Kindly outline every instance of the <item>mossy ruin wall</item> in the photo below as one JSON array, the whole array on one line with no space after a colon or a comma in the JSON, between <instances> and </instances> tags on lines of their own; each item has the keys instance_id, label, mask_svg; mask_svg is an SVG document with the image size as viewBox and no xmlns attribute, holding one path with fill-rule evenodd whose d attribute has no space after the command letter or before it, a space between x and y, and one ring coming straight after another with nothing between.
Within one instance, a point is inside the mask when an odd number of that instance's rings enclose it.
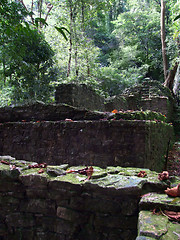
<instances>
[{"instance_id":1,"label":"mossy ruin wall","mask_svg":"<svg viewBox=\"0 0 180 240\"><path fill-rule=\"evenodd\" d=\"M33 163L22 160L16 160L6 156L0 158L0 240L58 240L93 240L135 240L138 233L137 230L139 207L141 208L139 223L139 236L152 236L152 239L162 239L157 237L160 233L151 225L159 226L159 217L155 223L151 221L154 215L150 211L148 219L142 216L142 210L156 209L160 205L162 210L167 209L165 205L169 203L168 208L175 211L179 211L180 205L175 203L171 204L172 200L168 196L163 193L166 188L178 183L180 179L172 179L165 181L158 180L158 173L146 169L146 173L145 177L138 177L141 169L135 168L109 167L104 169L94 166L93 173L90 180L87 180L87 176L77 173L67 173L73 170L77 170L83 167L68 167L68 165L52 166L47 165L42 172L39 167L32 169ZM166 226L163 230L164 239L172 239L177 240L178 238L168 238L169 234L173 235L173 231L179 232L179 230L170 229ZM152 201L151 195L145 193L156 191L161 194L162 201L158 202L159 194L154 195L156 203ZM165 224L169 225L167 218ZM152 229L146 227L150 225ZM149 201L145 199L149 197ZM178 229L179 225L176 224Z\"/></svg>"},{"instance_id":2,"label":"mossy ruin wall","mask_svg":"<svg viewBox=\"0 0 180 240\"><path fill-rule=\"evenodd\" d=\"M4 179L3 171L1 171L0 184L0 205L1 209L0 218L0 238L4 240L33 240L47 240L51 239L72 240L81 240L104 239L108 240L119 239L135 239L137 232L138 204L140 196L140 190L137 186L136 192L129 191L129 195L124 194L122 189L116 190L113 186L109 190L95 185L87 184L74 184L55 179L50 180L44 176L31 174L18 176L18 171L13 178L6 176Z\"/></svg>"},{"instance_id":3,"label":"mossy ruin wall","mask_svg":"<svg viewBox=\"0 0 180 240\"><path fill-rule=\"evenodd\" d=\"M50 240L48 239L57 240L93 240L134 240L137 235L137 228L139 207L139 203L141 196L149 191L155 191L162 192L170 185L170 181L166 181L162 182L158 180L158 174L147 169L145 178L138 177L138 174L141 169L133 168L109 167L105 169L94 167L94 173L89 181L86 176L76 173L67 173L66 169L80 169L80 167L74 167L68 168L68 165L56 166L48 166L40 173L40 168L29 168L33 163L20 160L15 160L9 157L0 157L0 240ZM53 170L59 174L58 176L51 175Z\"/></svg>"},{"instance_id":4,"label":"mossy ruin wall","mask_svg":"<svg viewBox=\"0 0 180 240\"><path fill-rule=\"evenodd\" d=\"M0 126L0 155L9 155L21 159L39 162L45 162L49 164L56 165L67 163L71 165L94 165L102 167L111 166L127 166L150 168L148 169L159 171L163 170L165 163L165 156L167 153L169 147L169 143L172 139L173 134L173 130L172 126L166 123L159 121L131 120L101 120L97 121L69 121L21 122L2 123Z\"/></svg>"}]
</instances>

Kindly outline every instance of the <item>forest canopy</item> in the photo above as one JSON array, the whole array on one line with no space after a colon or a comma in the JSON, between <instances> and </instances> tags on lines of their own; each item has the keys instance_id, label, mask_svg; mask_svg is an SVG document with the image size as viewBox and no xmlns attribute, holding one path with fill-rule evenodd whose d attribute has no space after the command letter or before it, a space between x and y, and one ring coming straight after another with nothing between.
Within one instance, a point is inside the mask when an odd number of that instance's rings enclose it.
<instances>
[{"instance_id":1,"label":"forest canopy","mask_svg":"<svg viewBox=\"0 0 180 240\"><path fill-rule=\"evenodd\" d=\"M140 83L144 78L148 78L162 82L167 82L172 72L174 73L178 72L179 66L180 42L180 5L179 0L164 1L156 0L47 0L1 0L0 7L0 92L1 96L0 103L1 106L20 103L31 100L41 100L45 102L50 102L54 101L54 90L56 85L69 82L84 83L91 86L100 94L107 96L119 94L127 87L135 83ZM166 60L166 69L164 73L165 62L163 57L165 53Z\"/></svg>"}]
</instances>

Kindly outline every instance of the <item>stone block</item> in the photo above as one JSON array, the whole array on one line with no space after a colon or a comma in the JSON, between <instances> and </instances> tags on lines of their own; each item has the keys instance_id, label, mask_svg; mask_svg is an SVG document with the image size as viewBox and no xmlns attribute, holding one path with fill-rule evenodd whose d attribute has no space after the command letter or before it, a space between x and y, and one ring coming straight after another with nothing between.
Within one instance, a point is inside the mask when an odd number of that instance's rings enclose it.
<instances>
[{"instance_id":1,"label":"stone block","mask_svg":"<svg viewBox=\"0 0 180 240\"><path fill-rule=\"evenodd\" d=\"M91 110L96 110L103 111L105 110L104 103L104 98L98 95L91 87L87 87L87 86L83 84L79 85L75 84L61 84L57 87L56 88L55 97L56 103L64 103L75 107L88 109Z\"/></svg>"},{"instance_id":2,"label":"stone block","mask_svg":"<svg viewBox=\"0 0 180 240\"><path fill-rule=\"evenodd\" d=\"M35 226L35 221L34 223L33 215L28 213L24 213L16 212L15 213L11 213L7 215L5 221L7 225L15 228L30 228L34 226Z\"/></svg>"},{"instance_id":3,"label":"stone block","mask_svg":"<svg viewBox=\"0 0 180 240\"><path fill-rule=\"evenodd\" d=\"M37 213L41 213L45 215L55 215L56 213L56 211L55 202L51 200L47 199L29 199L23 202L22 203L20 207L20 211L22 212Z\"/></svg>"},{"instance_id":4,"label":"stone block","mask_svg":"<svg viewBox=\"0 0 180 240\"><path fill-rule=\"evenodd\" d=\"M20 179L25 187L36 188L43 190L43 189L47 189L48 181L47 183L47 178L44 176L39 175L41 174L29 174L25 175L21 174ZM37 171L38 173L39 168Z\"/></svg>"}]
</instances>

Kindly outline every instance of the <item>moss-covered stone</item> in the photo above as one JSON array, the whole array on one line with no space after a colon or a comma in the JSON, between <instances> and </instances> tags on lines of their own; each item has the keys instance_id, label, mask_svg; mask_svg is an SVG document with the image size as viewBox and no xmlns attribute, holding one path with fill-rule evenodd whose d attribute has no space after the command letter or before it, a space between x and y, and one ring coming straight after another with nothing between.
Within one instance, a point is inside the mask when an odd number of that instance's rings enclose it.
<instances>
[{"instance_id":1,"label":"moss-covered stone","mask_svg":"<svg viewBox=\"0 0 180 240\"><path fill-rule=\"evenodd\" d=\"M1 213L0 218L7 224L0 226L0 237L8 233L11 237L11 229L13 229L15 237L22 233L22 237L26 236L26 231L29 226L33 230L30 235L32 239L40 235L44 236L50 232L52 238L61 234L67 240L71 240L71 236L75 236L79 240L84 240L85 236L90 236L96 239L106 238L109 240L118 238L132 240L136 238L138 216L139 202L140 201L140 208L144 207L146 210L148 203L151 209L154 205L170 207L170 209L179 209L179 202L169 203L168 201L169 197L158 194L152 194L146 195L140 199L143 193L149 191L149 185L154 189L158 189L162 192L165 187L174 185L179 180L172 178L167 181L158 181L158 173L147 169L135 168L112 167L102 168L93 165L94 171L89 181L86 175L78 174L78 170L84 169L85 166L68 166L67 164L58 166L49 166L42 168L44 172L39 174L40 165L13 159L9 159L8 165L0 162L0 172L8 172L5 179L0 173L0 200ZM140 213L139 237L144 237L151 239L157 239L165 234L165 226L161 224L150 227L153 221L146 217L146 221L143 221ZM177 229L172 226L168 225L167 237L171 237L172 231L178 233ZM19 168L19 174L16 178L12 178L10 173ZM146 171L146 177L138 177L139 171ZM48 169L51 171L57 171L55 175L49 174ZM11 169L12 163L14 164L14 169ZM145 222L150 225L146 227ZM70 170L76 171L71 173ZM35 168L31 167L34 164ZM91 240L91 237L87 239Z\"/></svg>"},{"instance_id":2,"label":"moss-covered stone","mask_svg":"<svg viewBox=\"0 0 180 240\"><path fill-rule=\"evenodd\" d=\"M167 227L168 221L167 217L163 216L160 217L156 215L151 212L147 211L142 211L139 213L138 226L139 231L138 235L143 236L150 237L155 239L159 239L168 232L168 228Z\"/></svg>"},{"instance_id":3,"label":"moss-covered stone","mask_svg":"<svg viewBox=\"0 0 180 240\"><path fill-rule=\"evenodd\" d=\"M138 236L135 240L152 239L175 240L179 240L180 232L180 224L173 222L171 222L169 221L167 216L154 214L152 212L148 211L142 211L139 213L138 226Z\"/></svg>"},{"instance_id":4,"label":"moss-covered stone","mask_svg":"<svg viewBox=\"0 0 180 240\"><path fill-rule=\"evenodd\" d=\"M139 205L141 210L142 209L162 209L166 209L175 211L179 211L180 213L180 197L175 198L171 197L170 197L166 194L149 193L145 195L141 198Z\"/></svg>"},{"instance_id":5,"label":"moss-covered stone","mask_svg":"<svg viewBox=\"0 0 180 240\"><path fill-rule=\"evenodd\" d=\"M115 119L120 120L118 119L131 120L148 120L161 121L166 122L167 120L166 121L166 116L160 113L151 111L149 110L145 110L147 111L130 111L120 112L116 113L115 118Z\"/></svg>"}]
</instances>

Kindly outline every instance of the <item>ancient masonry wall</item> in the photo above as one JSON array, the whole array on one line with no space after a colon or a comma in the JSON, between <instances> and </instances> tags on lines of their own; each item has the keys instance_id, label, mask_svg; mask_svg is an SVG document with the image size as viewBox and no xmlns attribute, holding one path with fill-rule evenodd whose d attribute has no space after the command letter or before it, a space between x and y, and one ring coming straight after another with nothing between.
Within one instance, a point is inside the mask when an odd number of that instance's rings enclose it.
<instances>
[{"instance_id":1,"label":"ancient masonry wall","mask_svg":"<svg viewBox=\"0 0 180 240\"><path fill-rule=\"evenodd\" d=\"M128 166L148 168L152 170L160 171L164 168L166 155L173 135L173 129L171 125L160 121L130 120L111 120L89 121L54 121L20 122L2 123L0 126L0 155L9 155L21 159L39 162L47 162L48 164L57 165L65 163L69 163L71 165L94 165L102 167L111 166L119 166L128 167Z\"/></svg>"},{"instance_id":2,"label":"ancient masonry wall","mask_svg":"<svg viewBox=\"0 0 180 240\"><path fill-rule=\"evenodd\" d=\"M121 176L116 176L112 175L104 180L104 187L99 185L97 180L95 184L85 183L77 179L75 183L67 177L67 180L64 177L52 178L36 173L23 174L19 175L19 170L5 170L0 169L0 238L2 240L41 240L57 239L66 240L85 240L100 239L109 240L122 239L131 240L135 239L137 232L138 206L141 190L138 185L142 180L131 181L128 189L120 188L119 184L126 180ZM106 187L107 181L111 187ZM116 181L118 186L113 185Z\"/></svg>"},{"instance_id":3,"label":"ancient masonry wall","mask_svg":"<svg viewBox=\"0 0 180 240\"><path fill-rule=\"evenodd\" d=\"M88 87L84 84L79 85L70 83L72 84L63 84L59 85L56 89L55 96L56 103L63 103L80 108L84 108L88 109L93 110L105 111L105 108L104 103L105 99L97 94L90 86Z\"/></svg>"},{"instance_id":4,"label":"ancient masonry wall","mask_svg":"<svg viewBox=\"0 0 180 240\"><path fill-rule=\"evenodd\" d=\"M43 164L39 164L22 160L17 160L7 156L0 156L0 239L3 240L63 240L118 240L133 240L143 239L148 236L153 239L160 239L163 233L164 239L171 239L178 240L174 233L180 234L179 224L170 224L167 217L156 215L149 211L160 207L161 211L165 209L178 212L180 209L180 204L171 200L164 192L166 188L179 183L179 179L174 178L163 181L158 180L158 173L146 169L144 177L138 174L142 173L142 169L134 168L108 167L105 169L93 166L93 173L89 181L86 176L79 173L72 173L73 170L79 170L83 167L71 167L67 165L53 166Z\"/></svg>"},{"instance_id":5,"label":"ancient masonry wall","mask_svg":"<svg viewBox=\"0 0 180 240\"><path fill-rule=\"evenodd\" d=\"M51 239L72 240L94 240L135 240L137 233L138 213L139 209L138 205L142 194L147 193L146 188L150 191L154 191L163 192L169 185L171 181L163 182L158 181L158 174L147 169L145 178L137 177L141 169L133 168L110 167L103 169L93 166L93 174L90 180L87 180L87 176L76 173L66 173L70 170L77 170L81 167L74 167L68 168L68 165L54 166L47 165L45 168L32 168L37 164L21 160L15 160L9 157L0 157L0 239L3 240L47 240Z\"/></svg>"}]
</instances>

